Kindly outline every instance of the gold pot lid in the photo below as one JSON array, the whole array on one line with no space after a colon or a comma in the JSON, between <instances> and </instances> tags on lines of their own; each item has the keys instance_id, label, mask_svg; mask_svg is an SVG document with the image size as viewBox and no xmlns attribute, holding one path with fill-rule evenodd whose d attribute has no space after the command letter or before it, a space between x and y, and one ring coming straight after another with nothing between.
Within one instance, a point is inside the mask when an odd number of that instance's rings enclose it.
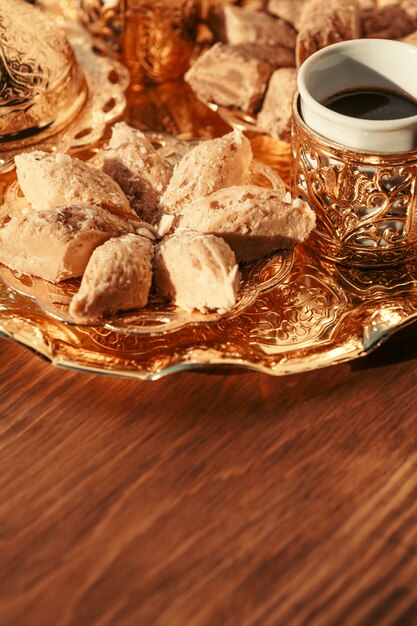
<instances>
[{"instance_id":1,"label":"gold pot lid","mask_svg":"<svg viewBox=\"0 0 417 626\"><path fill-rule=\"evenodd\" d=\"M47 14L39 8L21 0L0 0L0 140L1 144L24 140L27 145L40 134L49 135L66 125L81 109L87 97L87 87L85 79L65 34Z\"/></svg>"}]
</instances>

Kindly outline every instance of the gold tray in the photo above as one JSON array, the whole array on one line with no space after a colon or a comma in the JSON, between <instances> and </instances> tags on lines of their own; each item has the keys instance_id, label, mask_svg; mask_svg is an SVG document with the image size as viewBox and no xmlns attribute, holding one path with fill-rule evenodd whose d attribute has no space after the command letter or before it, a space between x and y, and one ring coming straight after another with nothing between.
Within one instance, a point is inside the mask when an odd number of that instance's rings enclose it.
<instances>
[{"instance_id":1,"label":"gold tray","mask_svg":"<svg viewBox=\"0 0 417 626\"><path fill-rule=\"evenodd\" d=\"M297 373L350 360L366 354L402 326L417 317L417 263L381 270L358 270L335 265L321 260L305 246L297 246L295 251L272 257L271 282L264 280L264 287L248 305L234 316L183 324L179 327L144 334L124 329L120 332L110 327L73 325L52 316L30 294L30 287L13 284L9 275L8 284L0 278L0 334L16 341L48 359L55 365L80 370L140 379L153 379L186 369L225 366L243 367L272 375ZM192 136L208 137L222 135L230 129L220 117L197 100L187 85L179 82L133 91L128 95L125 119L139 128L168 132L188 139ZM251 138L255 159L274 169L289 184L290 145L257 134ZM10 183L12 174L0 178L3 193Z\"/></svg>"}]
</instances>

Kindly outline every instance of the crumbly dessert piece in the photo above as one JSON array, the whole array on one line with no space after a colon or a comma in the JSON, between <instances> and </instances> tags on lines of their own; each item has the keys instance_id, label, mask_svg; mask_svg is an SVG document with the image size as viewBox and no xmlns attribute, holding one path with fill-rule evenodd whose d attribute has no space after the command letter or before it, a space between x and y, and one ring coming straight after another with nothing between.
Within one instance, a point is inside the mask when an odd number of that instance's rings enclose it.
<instances>
[{"instance_id":1,"label":"crumbly dessert piece","mask_svg":"<svg viewBox=\"0 0 417 626\"><path fill-rule=\"evenodd\" d=\"M103 171L118 183L138 215L143 219L151 223L156 223L159 219L159 205L160 199L172 175L172 169L170 165L158 152L142 132L129 126L123 121L113 126L111 139L107 148L104 152Z\"/></svg>"},{"instance_id":2,"label":"crumbly dessert piece","mask_svg":"<svg viewBox=\"0 0 417 626\"><path fill-rule=\"evenodd\" d=\"M219 42L215 44L198 58L185 75L185 79L189 84L199 99L205 102L211 102L221 106L237 108L249 113L254 113L259 107L265 92L271 74L277 67L294 65L294 53L283 47L275 47L272 54L270 47L253 44L243 44L236 46Z\"/></svg>"},{"instance_id":3,"label":"crumbly dessert piece","mask_svg":"<svg viewBox=\"0 0 417 626\"><path fill-rule=\"evenodd\" d=\"M10 219L0 230L0 262L20 273L33 275L55 283L72 277L81 276L94 249L109 238L132 232L142 232L143 222L124 219L101 207L82 204L73 204L40 211L26 210Z\"/></svg>"},{"instance_id":4,"label":"crumbly dessert piece","mask_svg":"<svg viewBox=\"0 0 417 626\"><path fill-rule=\"evenodd\" d=\"M401 8L405 13L413 22L415 26L416 29L417 27L417 4L415 0L399 0L399 4Z\"/></svg>"},{"instance_id":5,"label":"crumbly dessert piece","mask_svg":"<svg viewBox=\"0 0 417 626\"><path fill-rule=\"evenodd\" d=\"M116 213L136 215L125 195L118 184L109 176L101 171L76 158L72 158L66 154L51 154L40 151L23 153L15 157L16 169L18 181L23 194L34 209L39 211L63 205L78 203L100 205Z\"/></svg>"},{"instance_id":6,"label":"crumbly dessert piece","mask_svg":"<svg viewBox=\"0 0 417 626\"><path fill-rule=\"evenodd\" d=\"M205 312L209 310L215 310L222 313L228 311L235 305L240 282L238 267L233 252L224 240L213 235L184 231L167 238L161 242L157 248L155 257L154 276L156 289L162 297L174 302L178 306L189 311L196 309Z\"/></svg>"},{"instance_id":7,"label":"crumbly dessert piece","mask_svg":"<svg viewBox=\"0 0 417 626\"><path fill-rule=\"evenodd\" d=\"M293 27L286 21L282 19L274 17L263 11L255 11L231 5L225 5L224 9L226 33L228 43L235 45L247 43L251 43L264 44L270 46L283 46L291 50L295 49L296 33Z\"/></svg>"},{"instance_id":8,"label":"crumbly dessert piece","mask_svg":"<svg viewBox=\"0 0 417 626\"><path fill-rule=\"evenodd\" d=\"M417 46L417 31L415 31L400 39L402 41L411 45L413 45Z\"/></svg>"},{"instance_id":9,"label":"crumbly dessert piece","mask_svg":"<svg viewBox=\"0 0 417 626\"><path fill-rule=\"evenodd\" d=\"M378 4L377 0L358 0L358 3L360 11L361 12L375 9L376 8Z\"/></svg>"},{"instance_id":10,"label":"crumbly dessert piece","mask_svg":"<svg viewBox=\"0 0 417 626\"><path fill-rule=\"evenodd\" d=\"M417 28L417 3L414 1L403 0L398 2L393 2L377 8L365 11L362 16L362 28L364 37L371 38L400 39L414 32Z\"/></svg>"},{"instance_id":11,"label":"crumbly dessert piece","mask_svg":"<svg viewBox=\"0 0 417 626\"><path fill-rule=\"evenodd\" d=\"M263 60L270 64L273 70L279 67L289 67L295 65L295 54L294 49L290 49L282 45L270 45L259 43L244 43L233 47L248 55L251 57Z\"/></svg>"},{"instance_id":12,"label":"crumbly dessert piece","mask_svg":"<svg viewBox=\"0 0 417 626\"><path fill-rule=\"evenodd\" d=\"M309 0L304 7L300 19L296 47L296 62L298 67L310 56L319 49L331 44L360 37L360 28L358 4L356 0L327 0L324 4L322 0Z\"/></svg>"},{"instance_id":13,"label":"crumbly dessert piece","mask_svg":"<svg viewBox=\"0 0 417 626\"><path fill-rule=\"evenodd\" d=\"M315 226L315 214L306 203L300 200L291 200L289 192L283 197L281 192L252 185L245 185L222 189L197 200L186 207L182 215L178 218L177 227L196 230L200 232L211 233L223 238L234 251L238 262L261 258L275 250L292 248L295 244L304 240Z\"/></svg>"},{"instance_id":14,"label":"crumbly dessert piece","mask_svg":"<svg viewBox=\"0 0 417 626\"><path fill-rule=\"evenodd\" d=\"M79 291L72 299L69 310L72 317L79 322L92 322L98 320L106 313L145 307L147 303L152 280L153 242L141 235L129 234L123 236L110 239L95 249L90 258L84 273Z\"/></svg>"},{"instance_id":15,"label":"crumbly dessert piece","mask_svg":"<svg viewBox=\"0 0 417 626\"><path fill-rule=\"evenodd\" d=\"M221 188L244 183L248 178L250 165L252 160L252 150L250 142L241 131L236 130L219 138L200 142L185 155L177 165L162 199L163 207L167 213L178 213L187 204L198 198Z\"/></svg>"},{"instance_id":16,"label":"crumbly dessert piece","mask_svg":"<svg viewBox=\"0 0 417 626\"><path fill-rule=\"evenodd\" d=\"M258 126L265 132L274 138L286 141L290 141L291 135L292 104L294 95L297 88L297 70L294 68L280 68L272 74L261 110L257 117Z\"/></svg>"},{"instance_id":17,"label":"crumbly dessert piece","mask_svg":"<svg viewBox=\"0 0 417 626\"><path fill-rule=\"evenodd\" d=\"M270 13L287 21L292 24L298 31L301 14L305 5L307 4L308 0L268 0L267 9Z\"/></svg>"}]
</instances>

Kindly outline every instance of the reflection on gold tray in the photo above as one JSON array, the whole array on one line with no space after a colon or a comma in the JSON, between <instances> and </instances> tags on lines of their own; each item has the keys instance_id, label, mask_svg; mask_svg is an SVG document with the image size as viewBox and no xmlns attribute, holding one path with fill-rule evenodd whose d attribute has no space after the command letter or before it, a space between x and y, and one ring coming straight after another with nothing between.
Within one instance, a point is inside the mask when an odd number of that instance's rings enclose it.
<instances>
[{"instance_id":1,"label":"reflection on gold tray","mask_svg":"<svg viewBox=\"0 0 417 626\"><path fill-rule=\"evenodd\" d=\"M105 329L124 334L152 335L170 332L189 325L206 324L235 317L240 314L254 302L260 294L282 280L290 269L292 264L292 250L283 253L272 255L265 260L241 266L242 285L235 305L229 312L221 314L215 313L187 312L173 305L168 304L155 296L151 296L147 307L133 311L108 316L100 323ZM80 281L76 279L54 284L32 276L20 275L0 264L0 280L15 292L33 299L42 311L56 320L69 324L76 324L67 313L72 296L79 290ZM98 326L94 324L86 327Z\"/></svg>"},{"instance_id":2,"label":"reflection on gold tray","mask_svg":"<svg viewBox=\"0 0 417 626\"><path fill-rule=\"evenodd\" d=\"M212 111L217 113L220 117L223 120L232 127L238 129L252 133L259 134L267 134L266 131L259 126L256 117L253 116L241 110L235 108L222 106L211 102L206 102L207 105Z\"/></svg>"}]
</instances>

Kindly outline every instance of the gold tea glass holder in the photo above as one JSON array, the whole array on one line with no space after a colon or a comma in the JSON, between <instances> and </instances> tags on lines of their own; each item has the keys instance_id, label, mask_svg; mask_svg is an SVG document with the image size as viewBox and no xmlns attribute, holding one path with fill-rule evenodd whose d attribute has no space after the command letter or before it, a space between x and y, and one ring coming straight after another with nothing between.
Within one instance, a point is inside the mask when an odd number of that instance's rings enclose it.
<instances>
[{"instance_id":1,"label":"gold tea glass holder","mask_svg":"<svg viewBox=\"0 0 417 626\"><path fill-rule=\"evenodd\" d=\"M293 100L293 114L291 176L293 193L307 201L316 213L316 227L310 236L307 245L323 258L341 264L363 268L390 266L405 263L417 258L417 151L381 153L355 149L341 145L323 137L307 126L300 115L298 92Z\"/></svg>"},{"instance_id":2,"label":"gold tea glass holder","mask_svg":"<svg viewBox=\"0 0 417 626\"><path fill-rule=\"evenodd\" d=\"M181 77L189 67L196 43L197 27L200 17L200 0L77 0L79 18L91 34L106 45L107 51L114 55L128 67L131 75L131 85L133 89L138 88L143 84L158 83L175 80Z\"/></svg>"}]
</instances>

